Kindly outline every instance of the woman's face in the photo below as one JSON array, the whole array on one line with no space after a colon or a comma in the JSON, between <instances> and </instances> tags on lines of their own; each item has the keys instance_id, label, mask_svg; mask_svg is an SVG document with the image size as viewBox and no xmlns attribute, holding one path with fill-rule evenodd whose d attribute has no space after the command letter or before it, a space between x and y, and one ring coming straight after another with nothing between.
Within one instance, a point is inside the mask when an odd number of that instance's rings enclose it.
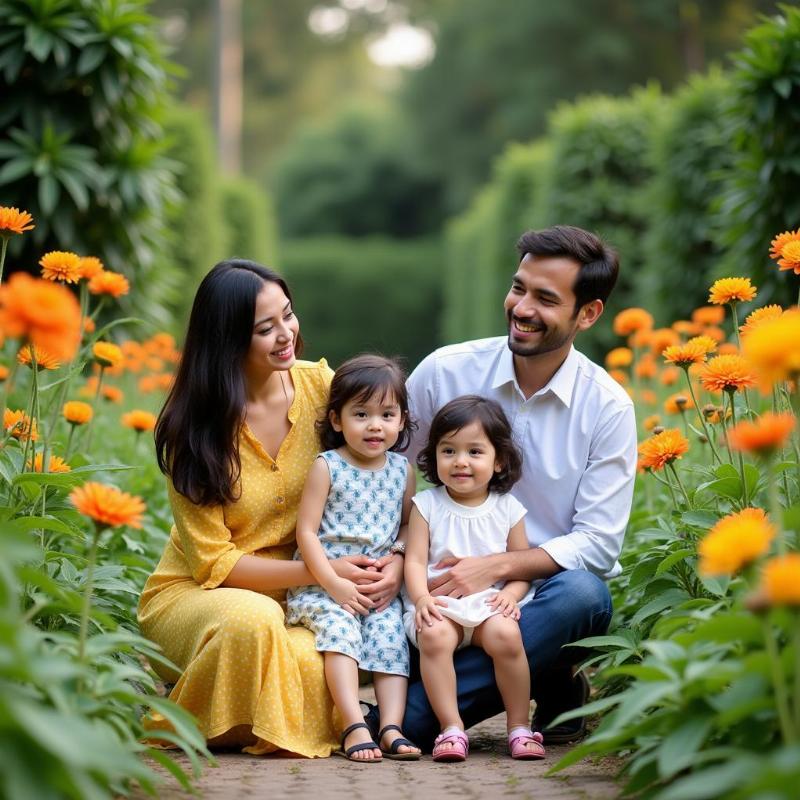
<instances>
[{"instance_id":1,"label":"woman's face","mask_svg":"<svg viewBox=\"0 0 800 800\"><path fill-rule=\"evenodd\" d=\"M294 313L289 300L280 285L274 282L266 282L256 298L254 322L250 346L245 359L245 370L248 374L255 375L287 370L295 363L295 346L299 330L299 323Z\"/></svg>"}]
</instances>

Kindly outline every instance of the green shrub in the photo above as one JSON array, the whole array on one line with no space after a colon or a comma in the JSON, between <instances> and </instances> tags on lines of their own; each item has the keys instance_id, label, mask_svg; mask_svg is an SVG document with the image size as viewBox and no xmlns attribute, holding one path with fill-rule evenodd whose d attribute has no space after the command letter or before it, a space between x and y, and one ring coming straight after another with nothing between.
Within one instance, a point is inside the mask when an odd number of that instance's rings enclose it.
<instances>
[{"instance_id":1,"label":"green shrub","mask_svg":"<svg viewBox=\"0 0 800 800\"><path fill-rule=\"evenodd\" d=\"M729 135L734 143L735 155L719 208L719 243L728 253L717 274L749 275L760 288L760 299L772 298L773 302L795 301L798 292L793 274L780 273L768 259L769 242L778 233L800 226L800 85L800 8L782 5L782 13L753 29L745 38L745 46L735 59L733 78L735 98Z\"/></svg>"},{"instance_id":2,"label":"green shrub","mask_svg":"<svg viewBox=\"0 0 800 800\"><path fill-rule=\"evenodd\" d=\"M405 357L409 370L440 344L439 331L442 312L441 249L438 240L401 241L383 238L347 239L333 236L281 242L281 260L279 267L286 275L292 289L303 336L307 347L305 357L314 359L325 356L333 367L349 357L363 351L375 351Z\"/></svg>"},{"instance_id":3,"label":"green shrub","mask_svg":"<svg viewBox=\"0 0 800 800\"><path fill-rule=\"evenodd\" d=\"M221 182L223 213L225 228L225 257L237 256L250 259L267 265L277 263L277 235L275 219L270 196L254 181L244 178L235 178L225 177Z\"/></svg>"},{"instance_id":4,"label":"green shrub","mask_svg":"<svg viewBox=\"0 0 800 800\"><path fill-rule=\"evenodd\" d=\"M155 259L164 247L164 207L173 190L174 175L164 153L160 114L167 97L169 64L164 58L152 18L144 14L145 0L57 0L0 0L0 161L0 182L4 205L18 206L34 214L36 228L29 237L17 237L12 252L18 263L34 266L45 250L71 248L85 255L98 255L110 269L134 275L136 289L122 304L164 325L167 319L166 306L176 295L177 275Z\"/></svg>"}]
</instances>

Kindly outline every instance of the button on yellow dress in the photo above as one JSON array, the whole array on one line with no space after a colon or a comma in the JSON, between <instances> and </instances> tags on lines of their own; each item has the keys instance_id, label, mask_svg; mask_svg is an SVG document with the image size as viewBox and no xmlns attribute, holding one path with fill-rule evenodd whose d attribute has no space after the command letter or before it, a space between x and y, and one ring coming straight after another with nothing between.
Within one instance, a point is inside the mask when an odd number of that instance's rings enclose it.
<instances>
[{"instance_id":1,"label":"button on yellow dress","mask_svg":"<svg viewBox=\"0 0 800 800\"><path fill-rule=\"evenodd\" d=\"M220 506L197 506L168 486L175 523L160 562L144 587L137 614L142 634L157 643L182 672L176 674L154 664L161 677L175 685L169 697L198 718L200 730L215 744L246 746L244 751L257 754L283 749L308 757L327 757L337 745L338 726L334 723L332 702L325 681L322 655L315 650L313 634L303 627L284 627L285 590L263 593L220 586L242 555L249 554L266 558L291 559L296 547L295 532L298 506L306 475L320 448L314 422L325 412L332 372L323 359L317 363L298 361L290 370L295 393L288 415L291 427L274 461L245 424L240 434L241 496L236 502ZM146 722L150 729L170 726L156 714Z\"/></svg>"}]
</instances>

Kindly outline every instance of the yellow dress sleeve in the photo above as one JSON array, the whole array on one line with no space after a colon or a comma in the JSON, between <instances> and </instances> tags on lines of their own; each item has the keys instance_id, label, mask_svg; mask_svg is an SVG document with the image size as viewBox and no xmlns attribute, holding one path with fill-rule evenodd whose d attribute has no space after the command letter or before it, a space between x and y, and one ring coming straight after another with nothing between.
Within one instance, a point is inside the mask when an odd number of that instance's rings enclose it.
<instances>
[{"instance_id":1,"label":"yellow dress sleeve","mask_svg":"<svg viewBox=\"0 0 800 800\"><path fill-rule=\"evenodd\" d=\"M225 524L222 505L204 506L196 504L175 490L172 482L168 481L168 491L176 529L187 564L195 581L204 589L216 588L222 583L245 552L237 548L232 541L231 532Z\"/></svg>"}]
</instances>

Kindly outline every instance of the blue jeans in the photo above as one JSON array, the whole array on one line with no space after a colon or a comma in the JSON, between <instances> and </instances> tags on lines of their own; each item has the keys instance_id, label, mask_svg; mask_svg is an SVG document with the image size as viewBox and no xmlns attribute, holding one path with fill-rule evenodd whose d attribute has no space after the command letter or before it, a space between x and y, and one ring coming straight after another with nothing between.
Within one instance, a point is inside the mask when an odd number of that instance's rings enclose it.
<instances>
[{"instance_id":1,"label":"blue jeans","mask_svg":"<svg viewBox=\"0 0 800 800\"><path fill-rule=\"evenodd\" d=\"M565 680L571 680L570 667L584 657L586 651L576 648L563 648L567 644L589 636L601 635L606 632L612 615L610 594L603 580L585 570L567 570L552 576L540 585L533 599L523 607L520 622L523 641L531 672L531 692L534 699L540 696L552 705L552 695ZM492 660L481 648L471 646L456 652L454 657L459 711L467 728L503 711L503 703L496 685ZM412 645L412 673L403 726L405 735L425 750L429 750L441 729L428 700L418 672L418 653Z\"/></svg>"}]
</instances>

